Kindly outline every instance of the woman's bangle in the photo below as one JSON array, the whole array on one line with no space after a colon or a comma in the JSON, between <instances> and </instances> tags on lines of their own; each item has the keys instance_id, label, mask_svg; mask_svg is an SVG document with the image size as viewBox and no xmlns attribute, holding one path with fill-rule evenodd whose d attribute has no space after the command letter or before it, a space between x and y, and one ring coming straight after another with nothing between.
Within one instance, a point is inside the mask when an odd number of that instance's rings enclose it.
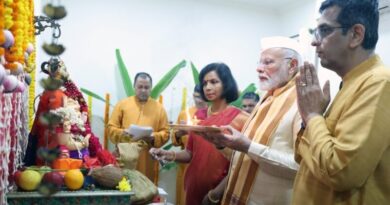
<instances>
[{"instance_id":1,"label":"woman's bangle","mask_svg":"<svg viewBox=\"0 0 390 205\"><path fill-rule=\"evenodd\" d=\"M213 199L211 196L211 190L210 190L207 195L208 195L208 200L213 203L216 204L220 202L220 199Z\"/></svg>"},{"instance_id":2,"label":"woman's bangle","mask_svg":"<svg viewBox=\"0 0 390 205\"><path fill-rule=\"evenodd\" d=\"M176 159L176 152L174 151L172 151L173 155L173 159L169 161L175 161Z\"/></svg>"}]
</instances>

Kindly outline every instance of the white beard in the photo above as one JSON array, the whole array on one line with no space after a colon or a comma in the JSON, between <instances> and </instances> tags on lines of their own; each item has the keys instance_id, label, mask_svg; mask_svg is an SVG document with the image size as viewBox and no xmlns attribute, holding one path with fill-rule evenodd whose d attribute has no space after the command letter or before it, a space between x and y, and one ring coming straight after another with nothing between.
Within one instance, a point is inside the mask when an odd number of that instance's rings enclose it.
<instances>
[{"instance_id":1,"label":"white beard","mask_svg":"<svg viewBox=\"0 0 390 205\"><path fill-rule=\"evenodd\" d=\"M274 90L275 89L280 87L280 85L284 84L289 81L287 80L289 79L288 72L286 72L282 69L278 69L280 70L276 73L274 73L270 76L269 76L267 80L260 81L260 82L259 86L261 90L266 91Z\"/></svg>"}]
</instances>

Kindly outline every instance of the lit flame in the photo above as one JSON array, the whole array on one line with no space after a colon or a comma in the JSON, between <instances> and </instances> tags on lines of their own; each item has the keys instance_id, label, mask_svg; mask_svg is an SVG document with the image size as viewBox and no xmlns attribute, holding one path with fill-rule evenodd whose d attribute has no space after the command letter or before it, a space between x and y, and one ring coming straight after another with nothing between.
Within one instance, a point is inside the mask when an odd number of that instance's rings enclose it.
<instances>
[{"instance_id":1,"label":"lit flame","mask_svg":"<svg viewBox=\"0 0 390 205\"><path fill-rule=\"evenodd\" d=\"M193 123L191 119L191 115L190 114L189 109L186 109L186 120L187 118L186 123L188 125L193 125Z\"/></svg>"}]
</instances>

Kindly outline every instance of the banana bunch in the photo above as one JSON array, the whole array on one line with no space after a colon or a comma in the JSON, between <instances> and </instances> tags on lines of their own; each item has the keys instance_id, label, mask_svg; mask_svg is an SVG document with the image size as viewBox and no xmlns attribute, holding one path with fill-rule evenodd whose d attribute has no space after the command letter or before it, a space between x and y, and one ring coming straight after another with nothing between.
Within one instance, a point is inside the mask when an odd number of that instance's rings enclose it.
<instances>
[{"instance_id":1,"label":"banana bunch","mask_svg":"<svg viewBox=\"0 0 390 205\"><path fill-rule=\"evenodd\" d=\"M43 10L44 14L45 14L52 19L57 20L64 18L67 14L67 13L64 6L54 6L50 3L46 5Z\"/></svg>"},{"instance_id":2,"label":"banana bunch","mask_svg":"<svg viewBox=\"0 0 390 205\"><path fill-rule=\"evenodd\" d=\"M65 51L65 47L63 45L59 44L52 43L50 44L44 43L42 47L44 51L48 54L52 56L58 56L64 52Z\"/></svg>"}]
</instances>

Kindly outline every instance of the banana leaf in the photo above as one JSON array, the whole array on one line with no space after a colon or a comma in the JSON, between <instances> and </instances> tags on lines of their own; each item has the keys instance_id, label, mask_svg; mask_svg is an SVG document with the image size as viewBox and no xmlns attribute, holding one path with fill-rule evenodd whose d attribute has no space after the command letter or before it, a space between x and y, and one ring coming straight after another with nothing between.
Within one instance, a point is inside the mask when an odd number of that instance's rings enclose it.
<instances>
[{"instance_id":1,"label":"banana leaf","mask_svg":"<svg viewBox=\"0 0 390 205\"><path fill-rule=\"evenodd\" d=\"M197 69L191 61L191 67L194 81L195 85L199 85L200 81L199 83L199 73Z\"/></svg>"},{"instance_id":2,"label":"banana leaf","mask_svg":"<svg viewBox=\"0 0 390 205\"><path fill-rule=\"evenodd\" d=\"M158 98L160 95L172 81L178 73L180 70L182 68L186 66L186 62L187 61L183 60L181 62L174 67L166 74L160 80L153 88L150 96L154 99L158 99Z\"/></svg>"},{"instance_id":3,"label":"banana leaf","mask_svg":"<svg viewBox=\"0 0 390 205\"><path fill-rule=\"evenodd\" d=\"M177 167L178 166L176 162L173 162L166 164L162 167L161 171L168 171Z\"/></svg>"},{"instance_id":4,"label":"banana leaf","mask_svg":"<svg viewBox=\"0 0 390 205\"><path fill-rule=\"evenodd\" d=\"M251 84L247 86L244 90L244 91L241 92L238 99L237 100L232 102L232 103L229 104L232 105L236 107L241 108L242 100L244 94L250 92L255 92L257 88L256 87L254 83L251 83Z\"/></svg>"},{"instance_id":5,"label":"banana leaf","mask_svg":"<svg viewBox=\"0 0 390 205\"><path fill-rule=\"evenodd\" d=\"M161 148L164 150L169 150L174 146L172 145L174 144L170 143Z\"/></svg>"},{"instance_id":6,"label":"banana leaf","mask_svg":"<svg viewBox=\"0 0 390 205\"><path fill-rule=\"evenodd\" d=\"M168 171L172 169L177 167L177 163L175 162L170 162L172 163L168 163L163 166L162 166L160 171ZM162 147L163 150L169 150L174 146L172 145L174 144L170 143Z\"/></svg>"},{"instance_id":7,"label":"banana leaf","mask_svg":"<svg viewBox=\"0 0 390 205\"><path fill-rule=\"evenodd\" d=\"M127 96L131 96L135 95L135 91L129 74L121 56L119 48L115 50L118 65L122 80L124 88L125 91Z\"/></svg>"},{"instance_id":8,"label":"banana leaf","mask_svg":"<svg viewBox=\"0 0 390 205\"><path fill-rule=\"evenodd\" d=\"M85 93L85 94L97 99L103 101L101 102L105 102L105 99L97 94L89 90L84 88L80 88L81 92Z\"/></svg>"}]
</instances>

